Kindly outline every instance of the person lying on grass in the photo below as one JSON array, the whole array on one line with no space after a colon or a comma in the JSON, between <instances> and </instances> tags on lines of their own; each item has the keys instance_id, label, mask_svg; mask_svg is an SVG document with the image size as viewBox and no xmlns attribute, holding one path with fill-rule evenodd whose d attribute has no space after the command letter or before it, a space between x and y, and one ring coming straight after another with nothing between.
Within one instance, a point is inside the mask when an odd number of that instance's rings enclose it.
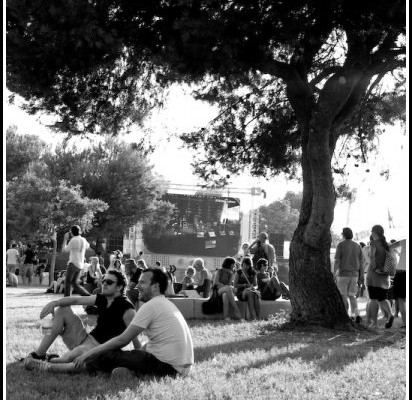
<instances>
[{"instance_id":1,"label":"person lying on grass","mask_svg":"<svg viewBox=\"0 0 412 400\"><path fill-rule=\"evenodd\" d=\"M103 278L102 293L88 296L64 297L56 301L49 302L41 311L39 318L43 318L50 313L54 315L52 326L50 334L44 336L38 348L23 359L23 365L28 369L33 369L37 362L46 360L50 361L50 371L58 372L65 369L60 368L73 361L76 357L122 333L130 323L135 315L134 307L124 294L126 283L126 276L118 271L111 271ZM97 306L98 314L96 326L89 334L87 332L79 316L75 314L70 305ZM60 334L69 351L60 357L46 354L48 349ZM134 343L135 348L139 348L140 344L137 339Z\"/></svg>"},{"instance_id":2,"label":"person lying on grass","mask_svg":"<svg viewBox=\"0 0 412 400\"><path fill-rule=\"evenodd\" d=\"M72 362L64 365L59 371L66 372L81 372L85 371L91 373L101 372L116 375L131 375L173 376L187 373L194 361L193 344L189 328L183 316L176 306L165 297L168 281L166 273L159 269L148 269L142 271L137 287L139 291L139 300L145 303L139 309L130 324L124 332L104 343L90 348ZM147 337L149 342L138 349L125 351L121 349L137 338L143 331ZM34 360L31 365L41 371L56 371L56 365L45 361ZM104 279L102 287L106 286Z\"/></svg>"}]
</instances>

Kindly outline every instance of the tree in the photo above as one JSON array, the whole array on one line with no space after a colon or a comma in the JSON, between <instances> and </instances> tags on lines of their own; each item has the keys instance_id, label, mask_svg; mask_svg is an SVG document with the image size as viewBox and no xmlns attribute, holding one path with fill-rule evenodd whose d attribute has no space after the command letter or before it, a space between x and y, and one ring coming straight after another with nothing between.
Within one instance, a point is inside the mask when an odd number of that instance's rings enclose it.
<instances>
[{"instance_id":1,"label":"tree","mask_svg":"<svg viewBox=\"0 0 412 400\"><path fill-rule=\"evenodd\" d=\"M335 203L335 191L331 162L340 139L349 136L360 145L360 158L367 150L380 122L404 116L405 96L403 69L405 65L406 5L404 1L302 0L275 2L265 0L205 1L178 0L174 1L70 2L57 6L51 1L7 2L7 84L10 90L23 96L28 102L28 109L56 110L61 116L61 127L68 132L79 133L76 117L82 122L83 93L89 110L105 110L100 94L90 95L97 77L110 77L101 85L109 102L117 97L122 104L129 94L130 104L136 99L128 92L125 77L145 71L140 77L147 83L151 81L163 87L174 81L197 83L196 98L221 106L222 113L204 129L184 136L185 142L194 149L205 148L205 159L199 158L195 171L209 182L225 183L230 176L248 168L256 176L273 176L282 172L296 177L301 167L303 194L299 223L290 245L290 283L293 320L333 326L349 326L349 320L330 271L330 231ZM102 123L116 133L119 126L119 116L115 113L110 124L110 115L101 116ZM391 88L383 78L390 73L398 80ZM93 126L83 123L83 130L97 130L98 121ZM221 178L218 171L221 165L230 172ZM77 18L80 12L85 16L85 25Z\"/></svg>"},{"instance_id":2,"label":"tree","mask_svg":"<svg viewBox=\"0 0 412 400\"><path fill-rule=\"evenodd\" d=\"M53 244L53 251L49 278L50 284L53 279L57 247L57 234L67 232L74 223L81 226L82 230L87 232L92 226L92 222L96 213L104 211L109 205L100 200L90 199L84 196L79 186L69 186L66 181L61 181L57 184L53 184L46 178L37 176L33 171L28 171L22 178L7 183L6 204L6 230L8 240L18 237L27 242L51 239Z\"/></svg>"},{"instance_id":3,"label":"tree","mask_svg":"<svg viewBox=\"0 0 412 400\"><path fill-rule=\"evenodd\" d=\"M154 202L162 192L161 180L152 174L152 167L147 160L147 154L141 145L124 143L115 138L106 137L104 141L95 143L83 149L61 146L56 148L56 152L47 154L43 159L48 168L52 181L67 180L73 185L78 185L86 196L91 199L99 199L108 204L108 208L96 213L92 224L87 237L96 239L95 250L101 250L106 238L125 234L132 225L147 218L155 211Z\"/></svg>"},{"instance_id":4,"label":"tree","mask_svg":"<svg viewBox=\"0 0 412 400\"><path fill-rule=\"evenodd\" d=\"M37 161L42 153L47 149L47 145L38 137L34 135L21 135L17 133L17 127L13 125L7 128L6 133L6 180L9 181L14 178L21 177L28 169L31 163Z\"/></svg>"}]
</instances>

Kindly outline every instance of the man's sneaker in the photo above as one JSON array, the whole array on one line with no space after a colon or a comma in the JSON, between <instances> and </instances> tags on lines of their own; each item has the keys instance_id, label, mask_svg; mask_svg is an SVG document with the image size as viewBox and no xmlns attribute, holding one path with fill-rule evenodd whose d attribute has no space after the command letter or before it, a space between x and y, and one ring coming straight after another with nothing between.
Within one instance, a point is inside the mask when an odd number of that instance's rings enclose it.
<instances>
[{"instance_id":1,"label":"man's sneaker","mask_svg":"<svg viewBox=\"0 0 412 400\"><path fill-rule=\"evenodd\" d=\"M388 329L392 327L394 321L394 317L392 314L389 319L385 325L385 328Z\"/></svg>"},{"instance_id":2,"label":"man's sneaker","mask_svg":"<svg viewBox=\"0 0 412 400\"><path fill-rule=\"evenodd\" d=\"M35 370L43 372L47 372L48 371L50 367L50 363L46 361L32 358L33 357L27 357L24 361L24 367L28 370Z\"/></svg>"},{"instance_id":3,"label":"man's sneaker","mask_svg":"<svg viewBox=\"0 0 412 400\"><path fill-rule=\"evenodd\" d=\"M51 353L53 354L46 354L45 359L46 361L50 361L52 359L61 357L58 355L60 354Z\"/></svg>"},{"instance_id":4,"label":"man's sneaker","mask_svg":"<svg viewBox=\"0 0 412 400\"><path fill-rule=\"evenodd\" d=\"M355 317L355 321L358 325L359 324L362 322L362 319L359 315Z\"/></svg>"}]
</instances>

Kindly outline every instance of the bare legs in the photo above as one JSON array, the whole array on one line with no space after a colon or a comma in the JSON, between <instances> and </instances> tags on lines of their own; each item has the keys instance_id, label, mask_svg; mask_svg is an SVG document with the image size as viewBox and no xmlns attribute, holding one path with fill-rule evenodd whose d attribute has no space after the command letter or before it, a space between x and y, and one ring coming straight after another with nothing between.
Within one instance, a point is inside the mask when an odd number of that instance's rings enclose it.
<instances>
[{"instance_id":1,"label":"bare legs","mask_svg":"<svg viewBox=\"0 0 412 400\"><path fill-rule=\"evenodd\" d=\"M248 307L251 319L254 320L258 318L260 318L260 301L258 296L254 293L250 291L245 291L244 295L248 303Z\"/></svg>"},{"instance_id":2,"label":"bare legs","mask_svg":"<svg viewBox=\"0 0 412 400\"><path fill-rule=\"evenodd\" d=\"M406 326L406 298L398 298L399 304L399 310L401 314L402 322L403 320L403 325Z\"/></svg>"},{"instance_id":3,"label":"bare legs","mask_svg":"<svg viewBox=\"0 0 412 400\"><path fill-rule=\"evenodd\" d=\"M388 322L393 316L390 303L389 300L384 300L379 302L375 299L371 299L369 305L369 307L367 307L367 321L368 319L368 311L369 313L369 318L371 322L371 327L373 327L377 328L378 326L378 316L379 308L380 306L381 310L385 317L387 321Z\"/></svg>"},{"instance_id":4,"label":"bare legs","mask_svg":"<svg viewBox=\"0 0 412 400\"><path fill-rule=\"evenodd\" d=\"M242 319L242 317L239 309L236 303L233 292L232 288L229 286L225 286L218 289L218 294L222 296L223 304L223 314L225 319L230 317L229 316L229 305L233 305L232 306L235 312L235 317L239 319Z\"/></svg>"}]
</instances>

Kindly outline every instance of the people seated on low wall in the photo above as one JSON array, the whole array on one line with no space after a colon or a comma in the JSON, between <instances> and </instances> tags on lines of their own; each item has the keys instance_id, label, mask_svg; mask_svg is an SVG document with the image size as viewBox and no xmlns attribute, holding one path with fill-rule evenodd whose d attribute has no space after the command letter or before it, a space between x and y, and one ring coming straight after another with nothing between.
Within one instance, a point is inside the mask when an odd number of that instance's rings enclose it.
<instances>
[{"instance_id":1,"label":"people seated on low wall","mask_svg":"<svg viewBox=\"0 0 412 400\"><path fill-rule=\"evenodd\" d=\"M235 275L233 270L235 266L236 262L234 258L230 257L226 257L223 262L221 268L216 272L213 283L213 287L217 288L218 295L222 297L223 303L223 316L225 320L230 320L229 311L229 306L232 306L235 315L235 319L242 319L242 316L238 307L235 300L233 283Z\"/></svg>"},{"instance_id":2,"label":"people seated on low wall","mask_svg":"<svg viewBox=\"0 0 412 400\"><path fill-rule=\"evenodd\" d=\"M241 268L236 271L235 275L234 286L236 290L236 295L239 301L247 301L250 317L253 320L260 318L260 293L257 289L257 280L256 273L253 267L252 259L249 257L244 257L241 263Z\"/></svg>"},{"instance_id":3,"label":"people seated on low wall","mask_svg":"<svg viewBox=\"0 0 412 400\"><path fill-rule=\"evenodd\" d=\"M205 268L203 259L198 258L193 261L192 267L195 269L196 273L194 277L196 285L196 291L204 298L208 298L211 293L212 281L213 281L211 272Z\"/></svg>"},{"instance_id":4,"label":"people seated on low wall","mask_svg":"<svg viewBox=\"0 0 412 400\"><path fill-rule=\"evenodd\" d=\"M270 277L267 271L268 269L268 262L265 258L260 258L257 263L257 271L258 269L257 279L258 289L261 294L261 300L275 300L281 297L287 300L290 299L289 288L285 283L280 281L278 277L276 268L274 268L272 277Z\"/></svg>"}]
</instances>

